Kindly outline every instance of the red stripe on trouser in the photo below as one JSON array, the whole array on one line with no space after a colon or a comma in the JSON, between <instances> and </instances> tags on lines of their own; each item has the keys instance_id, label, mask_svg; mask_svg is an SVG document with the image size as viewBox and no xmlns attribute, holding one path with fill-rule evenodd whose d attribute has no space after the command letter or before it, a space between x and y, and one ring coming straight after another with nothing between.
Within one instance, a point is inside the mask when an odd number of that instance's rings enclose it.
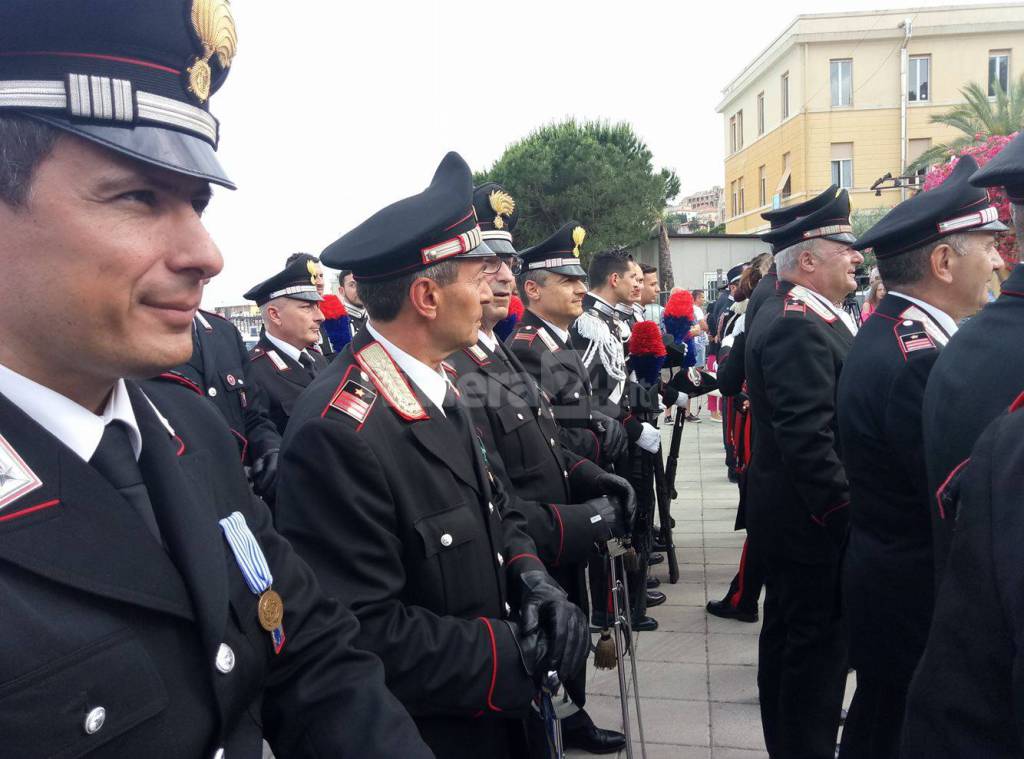
<instances>
[{"instance_id":1,"label":"red stripe on trouser","mask_svg":"<svg viewBox=\"0 0 1024 759\"><path fill-rule=\"evenodd\" d=\"M731 595L729 599L729 605L737 609L743 593L744 586L745 566L747 557L748 541L745 539L740 561L738 575L738 583L736 592Z\"/></svg>"}]
</instances>

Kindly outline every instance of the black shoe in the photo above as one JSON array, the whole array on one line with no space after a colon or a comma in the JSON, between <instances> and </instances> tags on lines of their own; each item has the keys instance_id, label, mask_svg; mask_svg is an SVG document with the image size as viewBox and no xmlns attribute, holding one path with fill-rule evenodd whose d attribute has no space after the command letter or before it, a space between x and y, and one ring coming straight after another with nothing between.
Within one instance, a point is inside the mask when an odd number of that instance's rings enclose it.
<instances>
[{"instance_id":1,"label":"black shoe","mask_svg":"<svg viewBox=\"0 0 1024 759\"><path fill-rule=\"evenodd\" d=\"M600 729L591 723L585 727L563 731L563 743L565 748L577 749L593 754L609 754L614 753L624 748L626 744L625 736L621 733L611 730Z\"/></svg>"},{"instance_id":2,"label":"black shoe","mask_svg":"<svg viewBox=\"0 0 1024 759\"><path fill-rule=\"evenodd\" d=\"M659 564L664 561L664 555L660 553L652 553L649 557L648 561L648 565L651 566Z\"/></svg>"},{"instance_id":3,"label":"black shoe","mask_svg":"<svg viewBox=\"0 0 1024 759\"><path fill-rule=\"evenodd\" d=\"M660 605L666 602L667 598L666 594L662 592L654 590L647 590L647 607L652 608Z\"/></svg>"},{"instance_id":4,"label":"black shoe","mask_svg":"<svg viewBox=\"0 0 1024 759\"><path fill-rule=\"evenodd\" d=\"M650 590L659 587L661 583L660 579L656 577L651 576L646 579L646 588Z\"/></svg>"},{"instance_id":5,"label":"black shoe","mask_svg":"<svg viewBox=\"0 0 1024 759\"><path fill-rule=\"evenodd\" d=\"M653 544L652 549L652 553L659 553L666 552L667 548L664 543L659 540L655 540Z\"/></svg>"},{"instance_id":6,"label":"black shoe","mask_svg":"<svg viewBox=\"0 0 1024 759\"><path fill-rule=\"evenodd\" d=\"M647 632L657 630L659 625L656 619L645 615L643 618L638 619L634 619L632 626L632 630L636 632Z\"/></svg>"},{"instance_id":7,"label":"black shoe","mask_svg":"<svg viewBox=\"0 0 1024 759\"><path fill-rule=\"evenodd\" d=\"M706 609L708 613L721 618L732 619L743 622L750 623L758 622L758 614L757 610L749 611L743 610L733 606L725 600L708 602Z\"/></svg>"}]
</instances>

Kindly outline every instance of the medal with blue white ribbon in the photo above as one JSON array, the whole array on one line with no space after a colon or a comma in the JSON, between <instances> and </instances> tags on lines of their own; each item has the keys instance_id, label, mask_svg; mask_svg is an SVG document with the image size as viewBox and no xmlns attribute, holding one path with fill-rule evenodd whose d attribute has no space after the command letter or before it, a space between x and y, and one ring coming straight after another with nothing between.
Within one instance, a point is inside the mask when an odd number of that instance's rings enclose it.
<instances>
[{"instance_id":1,"label":"medal with blue white ribbon","mask_svg":"<svg viewBox=\"0 0 1024 759\"><path fill-rule=\"evenodd\" d=\"M280 595L272 589L273 578L264 554L241 513L237 511L218 521L246 582L251 591L258 596L257 609L258 620L263 628L270 633L275 653L279 654L286 640L283 626L284 606Z\"/></svg>"}]
</instances>

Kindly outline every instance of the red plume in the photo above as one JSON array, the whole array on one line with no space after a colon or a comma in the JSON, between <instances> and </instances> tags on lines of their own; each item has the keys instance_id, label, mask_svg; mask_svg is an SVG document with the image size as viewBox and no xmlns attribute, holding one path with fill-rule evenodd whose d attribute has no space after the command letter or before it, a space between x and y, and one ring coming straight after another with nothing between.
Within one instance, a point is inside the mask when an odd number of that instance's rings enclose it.
<instances>
[{"instance_id":1,"label":"red plume","mask_svg":"<svg viewBox=\"0 0 1024 759\"><path fill-rule=\"evenodd\" d=\"M629 352L631 356L665 356L667 352L658 325L652 321L641 321L633 326L629 343Z\"/></svg>"},{"instance_id":2,"label":"red plume","mask_svg":"<svg viewBox=\"0 0 1024 759\"><path fill-rule=\"evenodd\" d=\"M319 304L320 309L325 319L335 319L343 316L347 316L347 312L339 297L332 294L323 296L323 300Z\"/></svg>"},{"instance_id":3,"label":"red plume","mask_svg":"<svg viewBox=\"0 0 1024 759\"><path fill-rule=\"evenodd\" d=\"M693 300L692 294L686 290L674 293L669 297L664 310L664 315L673 318L678 318L682 317L693 321L694 317Z\"/></svg>"},{"instance_id":4,"label":"red plume","mask_svg":"<svg viewBox=\"0 0 1024 759\"><path fill-rule=\"evenodd\" d=\"M511 294L508 312L507 316L514 316L517 322L521 318L524 312L524 306L522 301L516 294Z\"/></svg>"}]
</instances>

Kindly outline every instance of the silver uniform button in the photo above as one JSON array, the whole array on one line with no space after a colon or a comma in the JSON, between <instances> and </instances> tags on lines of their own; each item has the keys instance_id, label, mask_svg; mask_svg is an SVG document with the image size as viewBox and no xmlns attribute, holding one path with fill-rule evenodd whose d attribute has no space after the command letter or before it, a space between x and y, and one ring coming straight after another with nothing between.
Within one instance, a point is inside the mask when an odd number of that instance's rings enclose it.
<instances>
[{"instance_id":1,"label":"silver uniform button","mask_svg":"<svg viewBox=\"0 0 1024 759\"><path fill-rule=\"evenodd\" d=\"M569 475L567 470L563 470L563 477L567 479Z\"/></svg>"},{"instance_id":2,"label":"silver uniform button","mask_svg":"<svg viewBox=\"0 0 1024 759\"><path fill-rule=\"evenodd\" d=\"M574 399L579 399L580 397L580 393L578 392L574 392Z\"/></svg>"},{"instance_id":3,"label":"silver uniform button","mask_svg":"<svg viewBox=\"0 0 1024 759\"><path fill-rule=\"evenodd\" d=\"M517 413L517 417L519 420L523 420L524 418L524 417L521 413Z\"/></svg>"},{"instance_id":4,"label":"silver uniform button","mask_svg":"<svg viewBox=\"0 0 1024 759\"><path fill-rule=\"evenodd\" d=\"M441 545L445 547L451 546L453 542L453 538L451 534L446 533L441 536L440 541Z\"/></svg>"},{"instance_id":5,"label":"silver uniform button","mask_svg":"<svg viewBox=\"0 0 1024 759\"><path fill-rule=\"evenodd\" d=\"M489 513L493 513L494 511L494 506L492 502L489 502L488 505L489 509Z\"/></svg>"},{"instance_id":6,"label":"silver uniform button","mask_svg":"<svg viewBox=\"0 0 1024 759\"><path fill-rule=\"evenodd\" d=\"M550 446L554 447L555 443L555 441L553 438L549 438L549 442Z\"/></svg>"},{"instance_id":7,"label":"silver uniform button","mask_svg":"<svg viewBox=\"0 0 1024 759\"><path fill-rule=\"evenodd\" d=\"M217 670L223 674L229 673L234 669L235 663L235 656L233 650L226 644L222 643L219 647L216 655L215 664Z\"/></svg>"},{"instance_id":8,"label":"silver uniform button","mask_svg":"<svg viewBox=\"0 0 1024 759\"><path fill-rule=\"evenodd\" d=\"M537 415L540 416L542 416L542 409L538 409L537 411Z\"/></svg>"},{"instance_id":9,"label":"silver uniform button","mask_svg":"<svg viewBox=\"0 0 1024 759\"><path fill-rule=\"evenodd\" d=\"M505 610L506 616L510 615L511 611L511 607L510 606L506 601L505 606Z\"/></svg>"},{"instance_id":10,"label":"silver uniform button","mask_svg":"<svg viewBox=\"0 0 1024 759\"><path fill-rule=\"evenodd\" d=\"M89 711L84 720L83 726L86 733L90 735L97 733L104 726L106 713L104 707L100 706L94 708Z\"/></svg>"},{"instance_id":11,"label":"silver uniform button","mask_svg":"<svg viewBox=\"0 0 1024 759\"><path fill-rule=\"evenodd\" d=\"M212 759L225 759L225 752L223 748L218 748L214 754Z\"/></svg>"},{"instance_id":12,"label":"silver uniform button","mask_svg":"<svg viewBox=\"0 0 1024 759\"><path fill-rule=\"evenodd\" d=\"M497 561L499 566L503 566L504 563L504 559L501 553L497 553Z\"/></svg>"},{"instance_id":13,"label":"silver uniform button","mask_svg":"<svg viewBox=\"0 0 1024 759\"><path fill-rule=\"evenodd\" d=\"M208 395L211 397L215 397L217 394L217 389L211 386L208 390Z\"/></svg>"}]
</instances>

